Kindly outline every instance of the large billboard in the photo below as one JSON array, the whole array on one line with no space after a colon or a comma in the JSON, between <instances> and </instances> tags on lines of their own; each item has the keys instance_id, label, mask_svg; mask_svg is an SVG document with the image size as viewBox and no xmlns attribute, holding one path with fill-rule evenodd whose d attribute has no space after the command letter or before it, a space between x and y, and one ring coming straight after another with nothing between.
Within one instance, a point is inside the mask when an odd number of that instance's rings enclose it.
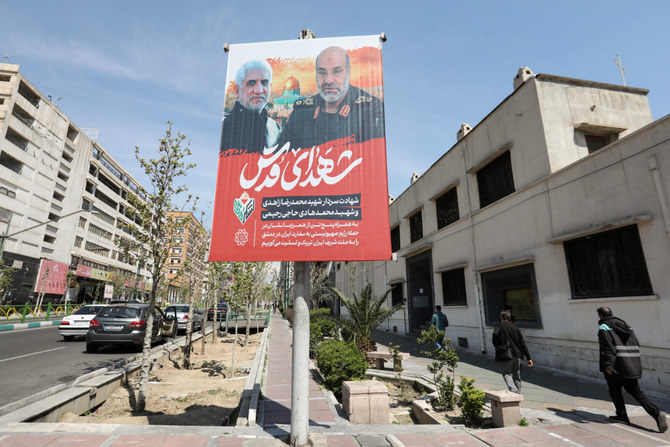
<instances>
[{"instance_id":1,"label":"large billboard","mask_svg":"<svg viewBox=\"0 0 670 447\"><path fill-rule=\"evenodd\" d=\"M213 221L210 261L253 261L382 260L391 258L389 221L381 41L378 35L340 38L313 39L230 45Z\"/></svg>"},{"instance_id":2,"label":"large billboard","mask_svg":"<svg viewBox=\"0 0 670 447\"><path fill-rule=\"evenodd\" d=\"M62 295L67 289L67 274L70 267L66 264L45 259L41 259L38 275L33 292L40 293Z\"/></svg>"}]
</instances>

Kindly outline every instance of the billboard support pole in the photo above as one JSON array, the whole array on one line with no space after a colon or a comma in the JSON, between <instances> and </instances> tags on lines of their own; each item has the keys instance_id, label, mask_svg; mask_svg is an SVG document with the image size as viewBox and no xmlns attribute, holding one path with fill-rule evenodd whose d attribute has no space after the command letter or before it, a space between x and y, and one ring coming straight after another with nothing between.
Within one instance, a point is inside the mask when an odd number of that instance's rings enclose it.
<instances>
[{"instance_id":1,"label":"billboard support pole","mask_svg":"<svg viewBox=\"0 0 670 447\"><path fill-rule=\"evenodd\" d=\"M294 284L293 327L292 372L291 415L291 422L290 445L295 447L308 446L309 406L309 332L310 320L309 307L310 281L310 262L303 261L294 263L295 280Z\"/></svg>"},{"instance_id":2,"label":"billboard support pole","mask_svg":"<svg viewBox=\"0 0 670 447\"><path fill-rule=\"evenodd\" d=\"M293 341L292 364L292 396L290 445L294 447L300 447L309 445L308 437L309 415L309 334L310 320L309 307L310 283L310 262L306 261L294 262L295 286L293 313ZM310 39L315 37L311 30L304 29L300 34L300 39Z\"/></svg>"}]
</instances>

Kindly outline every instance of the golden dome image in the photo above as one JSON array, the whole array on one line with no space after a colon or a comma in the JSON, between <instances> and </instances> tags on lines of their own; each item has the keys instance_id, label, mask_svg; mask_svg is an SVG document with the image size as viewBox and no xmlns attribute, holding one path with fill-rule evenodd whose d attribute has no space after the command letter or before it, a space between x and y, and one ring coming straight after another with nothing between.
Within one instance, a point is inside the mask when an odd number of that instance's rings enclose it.
<instances>
[{"instance_id":1,"label":"golden dome image","mask_svg":"<svg viewBox=\"0 0 670 447\"><path fill-rule=\"evenodd\" d=\"M300 89L300 85L299 80L292 76L286 80L284 85L284 89Z\"/></svg>"}]
</instances>

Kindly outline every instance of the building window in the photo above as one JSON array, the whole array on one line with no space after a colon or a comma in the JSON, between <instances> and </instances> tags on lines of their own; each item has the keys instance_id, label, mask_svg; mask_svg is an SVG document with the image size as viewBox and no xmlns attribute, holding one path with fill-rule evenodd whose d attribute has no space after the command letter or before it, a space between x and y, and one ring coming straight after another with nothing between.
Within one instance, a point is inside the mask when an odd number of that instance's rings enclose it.
<instances>
[{"instance_id":1,"label":"building window","mask_svg":"<svg viewBox=\"0 0 670 447\"><path fill-rule=\"evenodd\" d=\"M653 295L637 225L632 225L564 242L564 249L573 299L645 295Z\"/></svg>"},{"instance_id":2,"label":"building window","mask_svg":"<svg viewBox=\"0 0 670 447\"><path fill-rule=\"evenodd\" d=\"M436 199L435 203L437 218L437 224L438 230L450 224L459 220L459 215L457 195L457 188L453 188L448 191Z\"/></svg>"},{"instance_id":3,"label":"building window","mask_svg":"<svg viewBox=\"0 0 670 447\"><path fill-rule=\"evenodd\" d=\"M391 294L391 305L393 306L400 305L404 304L403 293L403 286L401 282L397 282L399 283L392 284L391 287L393 287Z\"/></svg>"},{"instance_id":4,"label":"building window","mask_svg":"<svg viewBox=\"0 0 670 447\"><path fill-rule=\"evenodd\" d=\"M81 248L83 240L83 238L78 236L76 236L74 244L75 247L80 248Z\"/></svg>"},{"instance_id":5,"label":"building window","mask_svg":"<svg viewBox=\"0 0 670 447\"><path fill-rule=\"evenodd\" d=\"M495 159L477 172L477 181L479 193L480 207L484 207L514 192L514 183L513 179L510 152L507 151Z\"/></svg>"},{"instance_id":6,"label":"building window","mask_svg":"<svg viewBox=\"0 0 670 447\"><path fill-rule=\"evenodd\" d=\"M609 138L605 136L593 135L585 135L585 139L587 147L589 153L593 153L606 146L610 143Z\"/></svg>"},{"instance_id":7,"label":"building window","mask_svg":"<svg viewBox=\"0 0 670 447\"><path fill-rule=\"evenodd\" d=\"M460 268L441 273L443 297L444 306L467 306L467 301L465 283L465 268Z\"/></svg>"},{"instance_id":8,"label":"building window","mask_svg":"<svg viewBox=\"0 0 670 447\"><path fill-rule=\"evenodd\" d=\"M173 264L181 264L181 258L175 257L171 258L170 259L170 263Z\"/></svg>"},{"instance_id":9,"label":"building window","mask_svg":"<svg viewBox=\"0 0 670 447\"><path fill-rule=\"evenodd\" d=\"M421 211L420 211L409 217L410 229L410 239L412 243L423 238L422 215Z\"/></svg>"},{"instance_id":10,"label":"building window","mask_svg":"<svg viewBox=\"0 0 670 447\"><path fill-rule=\"evenodd\" d=\"M396 252L401 249L400 240L400 228L401 227L397 226L395 228L391 229L391 246L392 252Z\"/></svg>"},{"instance_id":11,"label":"building window","mask_svg":"<svg viewBox=\"0 0 670 447\"><path fill-rule=\"evenodd\" d=\"M487 324L492 325L499 321L499 313L507 307L512 307L512 313L518 326L530 328L542 328L539 308L539 304L533 264L524 265L487 272L481 274L486 314Z\"/></svg>"}]
</instances>

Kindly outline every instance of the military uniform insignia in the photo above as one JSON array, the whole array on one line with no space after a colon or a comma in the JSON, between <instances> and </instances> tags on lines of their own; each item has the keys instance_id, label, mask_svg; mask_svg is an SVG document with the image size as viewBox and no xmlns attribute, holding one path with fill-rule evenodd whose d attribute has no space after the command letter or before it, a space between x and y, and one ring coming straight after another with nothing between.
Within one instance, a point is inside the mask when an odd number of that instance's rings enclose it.
<instances>
[{"instance_id":1,"label":"military uniform insignia","mask_svg":"<svg viewBox=\"0 0 670 447\"><path fill-rule=\"evenodd\" d=\"M347 103L347 105L345 105L340 109L339 114L344 117L347 117L350 112L350 107Z\"/></svg>"},{"instance_id":2,"label":"military uniform insignia","mask_svg":"<svg viewBox=\"0 0 670 447\"><path fill-rule=\"evenodd\" d=\"M319 115L320 111L320 107L318 105L315 110L313 115L313 119L316 119Z\"/></svg>"}]
</instances>

